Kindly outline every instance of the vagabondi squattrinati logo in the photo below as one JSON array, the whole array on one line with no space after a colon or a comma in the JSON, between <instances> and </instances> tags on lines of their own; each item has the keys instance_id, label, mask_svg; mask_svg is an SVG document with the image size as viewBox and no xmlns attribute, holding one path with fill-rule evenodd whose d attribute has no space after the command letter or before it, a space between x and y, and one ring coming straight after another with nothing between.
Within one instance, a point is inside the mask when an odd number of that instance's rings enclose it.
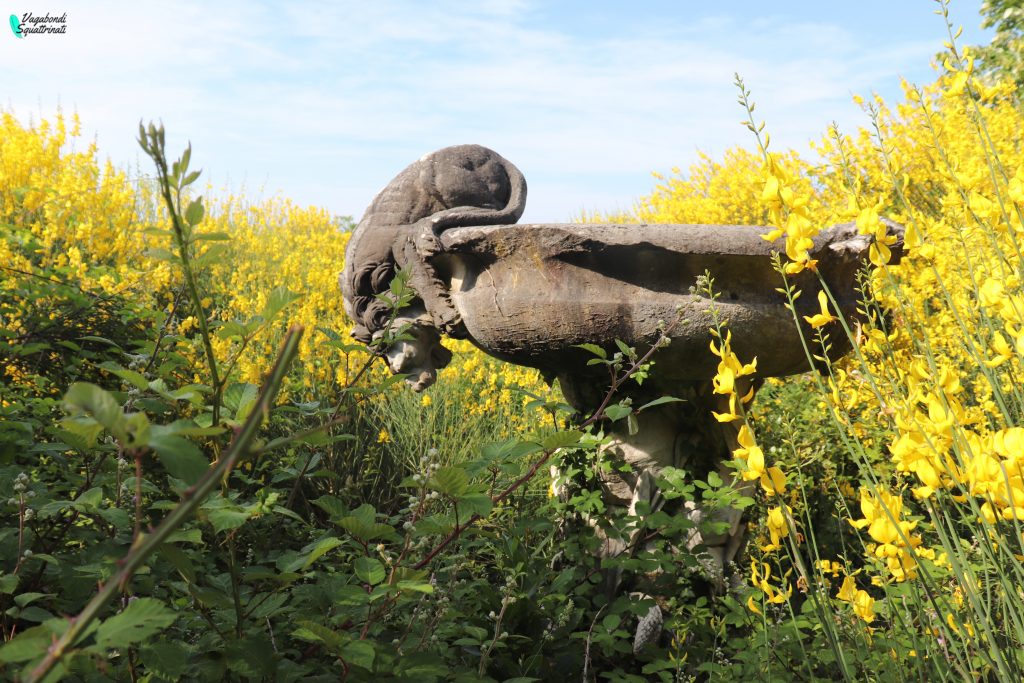
<instances>
[{"instance_id":1,"label":"vagabondi squattrinati logo","mask_svg":"<svg viewBox=\"0 0 1024 683\"><path fill-rule=\"evenodd\" d=\"M10 15L10 24L15 37L24 38L28 35L35 34L65 34L67 27L67 12L60 15L51 15L47 13L43 15L37 15L27 11L20 17L14 14Z\"/></svg>"}]
</instances>

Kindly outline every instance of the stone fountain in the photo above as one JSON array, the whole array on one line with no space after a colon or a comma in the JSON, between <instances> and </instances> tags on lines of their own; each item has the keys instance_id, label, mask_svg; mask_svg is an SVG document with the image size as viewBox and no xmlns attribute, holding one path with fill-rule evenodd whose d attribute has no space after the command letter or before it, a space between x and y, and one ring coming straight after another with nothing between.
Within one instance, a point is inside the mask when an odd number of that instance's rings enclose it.
<instances>
[{"instance_id":1,"label":"stone fountain","mask_svg":"<svg viewBox=\"0 0 1024 683\"><path fill-rule=\"evenodd\" d=\"M772 255L784 251L783 241L767 242L760 236L769 229L757 226L634 224L516 224L525 206L526 182L517 168L494 151L475 145L462 145L428 154L401 172L372 202L349 241L341 284L347 313L355 323L352 335L365 343L382 334L391 310L374 295L386 293L397 268L406 268L418 297L397 322L411 324L412 338L385 350L392 372L408 374L407 381L418 392L430 385L452 356L441 344L442 335L468 340L484 352L506 361L539 369L550 383L557 379L567 401L582 414L593 412L609 389L606 369L587 365L590 355L577 345L591 342L613 350L618 339L642 353L656 343L666 322L672 322L669 345L656 351L655 373L641 386L631 382L624 391L637 406L665 394L685 399L639 413L639 430L633 434L616 422L604 455L629 465L606 476L602 491L608 503L634 509L639 501L653 502L658 496L653 483L660 467L679 466L698 478L716 469L728 482L733 472L723 466L737 446L735 423L719 423L710 412L727 412L723 396L712 393L712 382L719 360L709 349L713 305L732 333L732 350L745 362L757 357L757 379L741 389L741 396L765 378L798 374L810 369L801 339L814 338L802 316L817 314L818 275L806 270L790 279L803 294L796 304L799 329L782 293ZM857 273L865 264L871 237L858 234L853 223L822 229L809 253L849 325L858 321ZM744 536L740 512L725 512L728 529L719 535L695 534L688 546L702 546L713 573L735 558ZM841 332L831 335L830 359L839 358L850 349L838 323L830 323ZM902 227L887 221L887 229L898 241L891 247L895 263L902 253ZM697 283L710 272L718 295L713 301ZM609 541L605 553L617 553L624 548ZM699 520L702 511L691 506L686 513Z\"/></svg>"}]
</instances>

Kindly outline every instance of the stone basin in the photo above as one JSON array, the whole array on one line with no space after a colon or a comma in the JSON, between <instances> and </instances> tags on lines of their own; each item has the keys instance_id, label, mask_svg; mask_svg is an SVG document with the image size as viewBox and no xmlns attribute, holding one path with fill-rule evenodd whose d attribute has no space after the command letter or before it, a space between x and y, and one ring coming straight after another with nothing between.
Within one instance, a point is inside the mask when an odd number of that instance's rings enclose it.
<instances>
[{"instance_id":1,"label":"stone basin","mask_svg":"<svg viewBox=\"0 0 1024 683\"><path fill-rule=\"evenodd\" d=\"M720 360L709 351L714 305L732 333L732 348L744 363L756 357L758 377L792 375L810 369L800 336L812 341L814 333L802 317L818 313L819 275L808 270L788 279L803 293L797 302L800 330L780 288L783 280L773 265L772 253L784 251L784 241L768 242L760 236L769 229L756 226L665 224L516 224L449 228L440 236L442 251L430 260L442 280L449 282L452 303L460 311L468 338L487 353L558 376L585 368L589 354L574 345L596 342L613 350L615 338L644 351L659 337L658 322L671 323L682 316L671 332L672 344L657 352L655 375L660 383L710 379ZM850 324L855 325L859 298L855 274L866 259L869 237L857 234L853 224L841 224L821 231L811 252L820 273ZM840 324L831 323L831 357L838 358L850 348ZM699 283L706 271L713 277L717 300L709 298Z\"/></svg>"}]
</instances>

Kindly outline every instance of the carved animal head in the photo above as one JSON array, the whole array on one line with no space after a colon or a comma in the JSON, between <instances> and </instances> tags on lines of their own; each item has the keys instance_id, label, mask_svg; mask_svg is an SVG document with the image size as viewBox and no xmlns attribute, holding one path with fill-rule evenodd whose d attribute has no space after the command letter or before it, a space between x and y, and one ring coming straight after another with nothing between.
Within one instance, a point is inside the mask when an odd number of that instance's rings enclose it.
<instances>
[{"instance_id":1,"label":"carved animal head","mask_svg":"<svg viewBox=\"0 0 1024 683\"><path fill-rule=\"evenodd\" d=\"M436 231L456 225L483 225L517 221L525 204L525 180L517 168L494 151L478 145L460 145L442 149L426 155L402 171L375 197L352 235L346 250L344 270L340 277L346 312L354 323L352 336L366 344L387 322L389 307L374 296L386 292L402 255L403 241L419 221L430 218Z\"/></svg>"},{"instance_id":2,"label":"carved animal head","mask_svg":"<svg viewBox=\"0 0 1024 683\"><path fill-rule=\"evenodd\" d=\"M442 345L440 335L434 327L406 318L400 318L395 321L399 325L409 322L413 323L405 330L405 335L412 339L402 339L390 345L385 352L389 367L393 374L407 374L405 381L415 392L422 392L436 381L437 371L447 366L452 357L452 353Z\"/></svg>"}]
</instances>

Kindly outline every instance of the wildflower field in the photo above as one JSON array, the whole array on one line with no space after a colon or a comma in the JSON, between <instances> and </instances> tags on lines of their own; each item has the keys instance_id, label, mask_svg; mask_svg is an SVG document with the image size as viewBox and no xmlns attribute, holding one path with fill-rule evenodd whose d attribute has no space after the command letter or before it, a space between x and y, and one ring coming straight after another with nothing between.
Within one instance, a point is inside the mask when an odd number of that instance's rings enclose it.
<instances>
[{"instance_id":1,"label":"wildflower field","mask_svg":"<svg viewBox=\"0 0 1024 683\"><path fill-rule=\"evenodd\" d=\"M600 221L763 225L767 239L786 238L777 287L795 301L792 275L815 270L809 242L820 228L849 220L873 240L861 286L864 326L848 326L826 291L804 345L812 373L766 383L753 401L735 392L737 375L757 375L755 359L734 356L725 321L707 337L720 362L715 391L735 395L725 419L739 423L736 479L761 483L750 498L716 475L703 482L673 469L658 482L667 500L745 508L749 540L725 592L707 591L695 554L677 551L695 522L650 510L631 520L606 508L597 485L608 423L628 416L631 406L578 417L534 371L497 362L459 341L455 359L426 394L414 395L349 333L336 283L352 222L281 199L253 202L203 187L190 149L174 161L157 126L140 126L139 139L154 168L138 178L103 162L73 114L27 124L12 112L0 113L0 675L7 680L355 680L869 681L1024 681L1024 114L1014 74L994 53L958 47L952 27L935 83L905 86L900 102L857 96L865 126L852 132L829 126L807 153L775 150L744 81L736 84L751 143L663 178L629 215L587 216ZM594 552L604 537L651 531L651 546L601 561ZM608 596L600 582L607 569L653 580L656 590ZM655 601L665 618L661 637L638 649L633 632ZM903 258L894 264L883 217L906 226ZM848 336L854 349L839 362L827 363L823 347ZM391 295L398 304L414 295L397 282ZM626 354L613 373L633 371ZM566 476L552 483L552 463Z\"/></svg>"}]
</instances>

